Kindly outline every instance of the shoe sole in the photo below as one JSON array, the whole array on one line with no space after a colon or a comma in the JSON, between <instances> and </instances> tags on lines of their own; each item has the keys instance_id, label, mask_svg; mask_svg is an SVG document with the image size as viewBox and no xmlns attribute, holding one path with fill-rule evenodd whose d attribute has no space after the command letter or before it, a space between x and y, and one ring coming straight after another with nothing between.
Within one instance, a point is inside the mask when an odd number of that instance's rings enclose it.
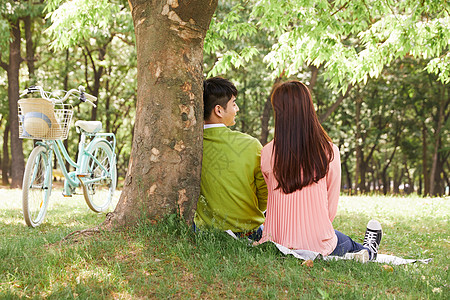
<instances>
[{"instance_id":1,"label":"shoe sole","mask_svg":"<svg viewBox=\"0 0 450 300\"><path fill-rule=\"evenodd\" d=\"M369 261L369 252L366 250L360 250L359 252L351 253L346 253L344 257L346 259L350 259L355 260L362 263L365 263Z\"/></svg>"}]
</instances>

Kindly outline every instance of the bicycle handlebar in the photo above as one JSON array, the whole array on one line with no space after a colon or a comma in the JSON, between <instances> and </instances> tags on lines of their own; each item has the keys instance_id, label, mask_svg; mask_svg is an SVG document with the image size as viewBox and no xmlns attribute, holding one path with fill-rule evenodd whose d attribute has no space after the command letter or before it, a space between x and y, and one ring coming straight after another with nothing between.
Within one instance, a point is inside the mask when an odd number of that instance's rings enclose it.
<instances>
[{"instance_id":1,"label":"bicycle handlebar","mask_svg":"<svg viewBox=\"0 0 450 300\"><path fill-rule=\"evenodd\" d=\"M50 101L54 103L62 103L66 100L73 94L78 94L79 96L79 100L83 102L87 102L88 103L94 107L96 107L96 106L93 102L97 100L97 97L94 96L87 93L85 93L85 89L84 86L79 85L78 89L72 89L66 92L66 94L61 98L52 98L52 92L45 91L41 86L31 86L21 92L20 97L35 92L39 92L42 98L46 100Z\"/></svg>"}]
</instances>

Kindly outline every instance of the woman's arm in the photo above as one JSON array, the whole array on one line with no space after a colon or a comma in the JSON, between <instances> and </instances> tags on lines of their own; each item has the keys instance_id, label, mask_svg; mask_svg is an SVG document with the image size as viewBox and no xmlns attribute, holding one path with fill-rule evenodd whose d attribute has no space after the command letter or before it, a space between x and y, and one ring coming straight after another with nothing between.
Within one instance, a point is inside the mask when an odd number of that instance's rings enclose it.
<instances>
[{"instance_id":1,"label":"woman's arm","mask_svg":"<svg viewBox=\"0 0 450 300\"><path fill-rule=\"evenodd\" d=\"M341 168L339 150L337 146L333 144L333 149L334 157L329 166L329 170L326 176L327 185L328 201L329 217L331 222L333 221L336 215L340 191L341 177Z\"/></svg>"}]
</instances>

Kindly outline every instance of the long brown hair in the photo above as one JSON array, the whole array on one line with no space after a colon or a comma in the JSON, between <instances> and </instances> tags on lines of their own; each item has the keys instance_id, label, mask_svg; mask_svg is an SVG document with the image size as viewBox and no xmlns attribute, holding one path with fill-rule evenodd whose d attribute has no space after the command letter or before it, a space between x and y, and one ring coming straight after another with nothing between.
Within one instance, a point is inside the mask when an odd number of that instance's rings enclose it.
<instances>
[{"instance_id":1,"label":"long brown hair","mask_svg":"<svg viewBox=\"0 0 450 300\"><path fill-rule=\"evenodd\" d=\"M333 158L333 150L330 138L322 127L317 117L309 90L305 85L298 81L289 81L280 85L274 90L271 100L274 111L275 127L273 149L274 165L273 169L274 175L278 182L277 190L280 187L284 193L288 194L314 183L316 183L327 174L329 167L329 163Z\"/></svg>"}]
</instances>

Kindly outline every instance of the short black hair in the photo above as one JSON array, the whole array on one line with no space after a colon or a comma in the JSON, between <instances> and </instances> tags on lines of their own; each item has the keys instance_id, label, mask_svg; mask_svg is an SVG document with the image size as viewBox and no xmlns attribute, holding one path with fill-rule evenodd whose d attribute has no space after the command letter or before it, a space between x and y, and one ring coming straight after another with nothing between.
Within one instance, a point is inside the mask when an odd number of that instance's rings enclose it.
<instances>
[{"instance_id":1,"label":"short black hair","mask_svg":"<svg viewBox=\"0 0 450 300\"><path fill-rule=\"evenodd\" d=\"M227 109L227 103L233 96L237 96L238 92L236 88L233 83L226 79L219 77L213 77L208 79L203 82L203 91L204 113L204 119L207 120L209 119L213 110L216 105L220 105L225 109Z\"/></svg>"}]
</instances>

